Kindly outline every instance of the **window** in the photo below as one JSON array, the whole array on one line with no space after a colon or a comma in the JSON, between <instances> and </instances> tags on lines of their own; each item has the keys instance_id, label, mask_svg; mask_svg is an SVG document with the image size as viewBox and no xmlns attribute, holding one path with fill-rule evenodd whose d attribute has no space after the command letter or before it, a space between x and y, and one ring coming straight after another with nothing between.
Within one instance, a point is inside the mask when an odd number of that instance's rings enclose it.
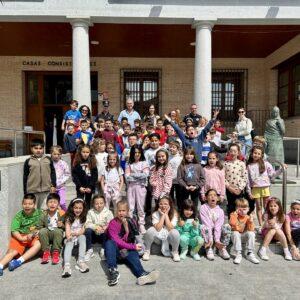
<instances>
[{"instance_id":1,"label":"window","mask_svg":"<svg viewBox=\"0 0 300 300\"><path fill-rule=\"evenodd\" d=\"M122 69L121 72L121 88L122 98L125 106L126 98L131 97L134 102L134 108L143 116L147 113L150 105L154 104L157 114L160 110L160 97L161 89L160 91L161 81L161 70L143 69Z\"/></svg>"},{"instance_id":2,"label":"window","mask_svg":"<svg viewBox=\"0 0 300 300\"><path fill-rule=\"evenodd\" d=\"M220 118L224 120L225 124L233 123L236 119L236 112L238 108L246 106L247 86L247 70L231 69L226 69L222 70L214 69L212 73L212 110L217 109L221 110L220 114Z\"/></svg>"}]
</instances>

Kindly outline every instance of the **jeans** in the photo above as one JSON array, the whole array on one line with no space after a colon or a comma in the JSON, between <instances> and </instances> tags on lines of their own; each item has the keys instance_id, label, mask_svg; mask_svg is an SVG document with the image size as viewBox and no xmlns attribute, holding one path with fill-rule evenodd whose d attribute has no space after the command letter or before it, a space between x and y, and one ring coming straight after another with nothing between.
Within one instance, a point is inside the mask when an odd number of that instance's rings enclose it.
<instances>
[{"instance_id":1,"label":"jeans","mask_svg":"<svg viewBox=\"0 0 300 300\"><path fill-rule=\"evenodd\" d=\"M78 189L77 193L77 197L83 199L85 201L87 209L90 209L91 205L91 203L92 193L81 193Z\"/></svg>"},{"instance_id":2,"label":"jeans","mask_svg":"<svg viewBox=\"0 0 300 300\"><path fill-rule=\"evenodd\" d=\"M98 242L102 244L102 248L104 248L105 243L106 239L106 235L107 234L103 233L99 235L95 233L95 231L90 228L88 228L85 230L86 244L86 250L88 250L92 248L92 244Z\"/></svg>"},{"instance_id":3,"label":"jeans","mask_svg":"<svg viewBox=\"0 0 300 300\"><path fill-rule=\"evenodd\" d=\"M77 243L79 246L79 250L78 261L84 261L84 257L86 252L86 239L85 235L80 235L77 239ZM75 245L74 241L67 241L65 245L64 254L64 264L69 264L71 259L72 253L73 248Z\"/></svg>"},{"instance_id":4,"label":"jeans","mask_svg":"<svg viewBox=\"0 0 300 300\"><path fill-rule=\"evenodd\" d=\"M129 267L132 272L137 278L143 275L145 272L141 264L139 256L137 251L133 250L127 250L123 252L125 253L122 257L119 249L114 240L107 240L105 244L105 253L107 265L109 269L113 268L117 268L117 260L124 260L125 264Z\"/></svg>"},{"instance_id":5,"label":"jeans","mask_svg":"<svg viewBox=\"0 0 300 300\"><path fill-rule=\"evenodd\" d=\"M194 204L195 210L195 212L198 212L198 206L200 193L199 189L197 189L193 191L189 191L182 187L181 194L181 198L178 202L177 200L177 204L179 204L179 210L181 210L182 205L183 201L189 198L189 195Z\"/></svg>"}]
</instances>

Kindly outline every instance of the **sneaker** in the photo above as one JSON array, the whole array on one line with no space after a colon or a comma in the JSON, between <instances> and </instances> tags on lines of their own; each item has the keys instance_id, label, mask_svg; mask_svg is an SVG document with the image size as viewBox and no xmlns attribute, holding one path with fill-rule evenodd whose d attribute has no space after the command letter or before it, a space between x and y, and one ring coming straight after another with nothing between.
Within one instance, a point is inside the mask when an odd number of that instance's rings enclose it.
<instances>
[{"instance_id":1,"label":"sneaker","mask_svg":"<svg viewBox=\"0 0 300 300\"><path fill-rule=\"evenodd\" d=\"M200 255L198 254L200 253L195 253L192 251L191 250L190 254L195 261L200 261L201 259Z\"/></svg>"},{"instance_id":2,"label":"sneaker","mask_svg":"<svg viewBox=\"0 0 300 300\"><path fill-rule=\"evenodd\" d=\"M138 285L142 285L151 284L155 283L159 276L159 271L154 270L150 272L145 272L142 276L138 277L137 282Z\"/></svg>"},{"instance_id":3,"label":"sneaker","mask_svg":"<svg viewBox=\"0 0 300 300\"><path fill-rule=\"evenodd\" d=\"M188 252L188 249L184 250L182 250L180 256L180 258L181 260L185 260Z\"/></svg>"},{"instance_id":4,"label":"sneaker","mask_svg":"<svg viewBox=\"0 0 300 300\"><path fill-rule=\"evenodd\" d=\"M9 271L13 271L17 268L21 266L22 263L18 260L14 259L13 260L9 262L9 266L8 267Z\"/></svg>"},{"instance_id":5,"label":"sneaker","mask_svg":"<svg viewBox=\"0 0 300 300\"><path fill-rule=\"evenodd\" d=\"M106 260L105 252L104 248L101 248L100 251L99 255L100 254L101 261L102 260Z\"/></svg>"},{"instance_id":6,"label":"sneaker","mask_svg":"<svg viewBox=\"0 0 300 300\"><path fill-rule=\"evenodd\" d=\"M71 276L71 268L69 264L65 264L64 268L63 269L62 278L67 278Z\"/></svg>"},{"instance_id":7,"label":"sneaker","mask_svg":"<svg viewBox=\"0 0 300 300\"><path fill-rule=\"evenodd\" d=\"M113 286L117 284L120 277L120 274L116 268L112 268L110 269L109 270L109 275L108 286Z\"/></svg>"},{"instance_id":8,"label":"sneaker","mask_svg":"<svg viewBox=\"0 0 300 300\"><path fill-rule=\"evenodd\" d=\"M84 260L86 262L90 261L91 258L94 257L94 253L92 248L88 250L85 255Z\"/></svg>"},{"instance_id":9,"label":"sneaker","mask_svg":"<svg viewBox=\"0 0 300 300\"><path fill-rule=\"evenodd\" d=\"M268 261L269 259L269 258L266 253L266 251L261 248L258 252L259 257L263 260Z\"/></svg>"},{"instance_id":10,"label":"sneaker","mask_svg":"<svg viewBox=\"0 0 300 300\"><path fill-rule=\"evenodd\" d=\"M139 231L143 236L146 232L146 230L144 225L140 225L139 227Z\"/></svg>"},{"instance_id":11,"label":"sneaker","mask_svg":"<svg viewBox=\"0 0 300 300\"><path fill-rule=\"evenodd\" d=\"M89 268L85 262L83 261L77 261L77 263L75 267L75 268L81 272L81 273L85 273L89 272Z\"/></svg>"},{"instance_id":12,"label":"sneaker","mask_svg":"<svg viewBox=\"0 0 300 300\"><path fill-rule=\"evenodd\" d=\"M288 250L285 254L284 252L284 256L285 260L290 261L294 260L293 259L291 254Z\"/></svg>"},{"instance_id":13,"label":"sneaker","mask_svg":"<svg viewBox=\"0 0 300 300\"><path fill-rule=\"evenodd\" d=\"M251 262L255 264L259 264L259 260L258 260L253 252L249 252L246 257L248 261L249 260Z\"/></svg>"},{"instance_id":14,"label":"sneaker","mask_svg":"<svg viewBox=\"0 0 300 300\"><path fill-rule=\"evenodd\" d=\"M49 263L49 262L51 255L49 250L47 250L43 252L42 261L41 259L41 264L45 264Z\"/></svg>"},{"instance_id":15,"label":"sneaker","mask_svg":"<svg viewBox=\"0 0 300 300\"><path fill-rule=\"evenodd\" d=\"M230 258L230 256L225 247L223 247L223 248L219 250L219 256L225 260L229 260Z\"/></svg>"},{"instance_id":16,"label":"sneaker","mask_svg":"<svg viewBox=\"0 0 300 300\"><path fill-rule=\"evenodd\" d=\"M3 270L4 269L0 268L0 276L3 276Z\"/></svg>"},{"instance_id":17,"label":"sneaker","mask_svg":"<svg viewBox=\"0 0 300 300\"><path fill-rule=\"evenodd\" d=\"M180 262L180 257L178 253L179 252L172 252L172 258L174 262Z\"/></svg>"},{"instance_id":18,"label":"sneaker","mask_svg":"<svg viewBox=\"0 0 300 300\"><path fill-rule=\"evenodd\" d=\"M142 260L147 261L150 259L150 251L146 250L145 251L142 257Z\"/></svg>"},{"instance_id":19,"label":"sneaker","mask_svg":"<svg viewBox=\"0 0 300 300\"><path fill-rule=\"evenodd\" d=\"M58 250L54 250L52 254L52 264L54 265L59 264L60 260L60 252Z\"/></svg>"},{"instance_id":20,"label":"sneaker","mask_svg":"<svg viewBox=\"0 0 300 300\"><path fill-rule=\"evenodd\" d=\"M215 257L214 258L214 253L212 248L210 248L206 250L206 255L208 260L213 261Z\"/></svg>"},{"instance_id":21,"label":"sneaker","mask_svg":"<svg viewBox=\"0 0 300 300\"><path fill-rule=\"evenodd\" d=\"M242 260L242 255L239 251L236 255L236 256L233 262L236 264L240 264Z\"/></svg>"}]
</instances>

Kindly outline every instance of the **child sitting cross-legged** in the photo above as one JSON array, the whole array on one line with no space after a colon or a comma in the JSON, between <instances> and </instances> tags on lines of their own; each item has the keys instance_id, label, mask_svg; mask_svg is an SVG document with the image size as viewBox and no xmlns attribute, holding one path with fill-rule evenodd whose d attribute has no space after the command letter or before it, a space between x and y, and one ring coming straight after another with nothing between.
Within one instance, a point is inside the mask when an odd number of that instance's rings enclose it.
<instances>
[{"instance_id":1,"label":"child sitting cross-legged","mask_svg":"<svg viewBox=\"0 0 300 300\"><path fill-rule=\"evenodd\" d=\"M64 216L65 212L59 208L60 200L60 196L56 193L50 193L47 198L46 202L47 208L43 213L40 219L38 227L39 231L39 237L43 254L41 262L43 264L47 264L51 256L51 247L50 243L52 242L52 264L58 264L60 260L60 251L62 247L62 244L64 232Z\"/></svg>"},{"instance_id":2,"label":"child sitting cross-legged","mask_svg":"<svg viewBox=\"0 0 300 300\"><path fill-rule=\"evenodd\" d=\"M183 200L182 209L180 214L180 218L176 227L180 234L180 242L181 250L180 259L183 260L185 259L188 252L189 245L191 247L190 254L194 260L199 261L200 257L198 253L201 247L205 243L201 235L199 222L195 215L196 215L195 210L195 206L193 201L189 199Z\"/></svg>"},{"instance_id":3,"label":"child sitting cross-legged","mask_svg":"<svg viewBox=\"0 0 300 300\"><path fill-rule=\"evenodd\" d=\"M107 231L108 231L108 239L105 244L105 254L107 261L107 265L109 272L108 286L113 286L117 284L120 277L120 274L117 268L117 262L121 261L125 262L132 272L137 278L137 284L140 285L155 283L159 276L159 271L146 272L141 264L138 251L142 250L142 245L136 242L136 237L138 233L137 227L133 219L128 217L129 209L128 203L122 199L116 205L116 217L109 223Z\"/></svg>"},{"instance_id":4,"label":"child sitting cross-legged","mask_svg":"<svg viewBox=\"0 0 300 300\"><path fill-rule=\"evenodd\" d=\"M246 241L246 256L248 260L257 265L259 262L254 253L255 249L255 234L254 230L255 228L252 215L249 216L247 213L249 212L249 202L245 199L241 198L236 200L236 211L231 213L229 223L231 227L232 232L232 236L231 236L233 244L234 249L236 253L236 256L234 260L234 264L240 264L242 259L242 240Z\"/></svg>"},{"instance_id":5,"label":"child sitting cross-legged","mask_svg":"<svg viewBox=\"0 0 300 300\"><path fill-rule=\"evenodd\" d=\"M87 214L87 218L85 226L86 228L85 232L86 240L86 249L87 251L85 257L85 262L89 261L94 254L93 253L92 243L99 242L103 245L100 253L103 260L104 258L104 251L103 251L106 239L106 231L109 222L113 219L113 215L111 211L106 207L106 202L104 197L100 195L95 195L92 200L92 207Z\"/></svg>"},{"instance_id":6,"label":"child sitting cross-legged","mask_svg":"<svg viewBox=\"0 0 300 300\"><path fill-rule=\"evenodd\" d=\"M9 243L8 250L4 257L0 261L0 276L2 276L4 267L9 263L8 269L11 271L19 267L26 261L35 256L41 249L41 245L39 241L37 236L37 232L36 228L40 218L41 214L41 210L35 208L36 204L36 199L35 194L29 193L24 195L22 202L22 209L15 216L12 221L11 228L11 238ZM20 258L14 259L17 255ZM28 249L25 253L26 247Z\"/></svg>"}]
</instances>

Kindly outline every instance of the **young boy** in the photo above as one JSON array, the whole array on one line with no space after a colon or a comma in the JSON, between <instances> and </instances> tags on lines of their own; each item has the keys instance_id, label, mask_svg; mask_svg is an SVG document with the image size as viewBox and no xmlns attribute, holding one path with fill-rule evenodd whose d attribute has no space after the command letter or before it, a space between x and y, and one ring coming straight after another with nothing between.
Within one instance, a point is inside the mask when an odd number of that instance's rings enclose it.
<instances>
[{"instance_id":1,"label":"young boy","mask_svg":"<svg viewBox=\"0 0 300 300\"><path fill-rule=\"evenodd\" d=\"M73 124L69 124L67 127L67 132L64 136L63 142L64 144L63 148L65 153L70 153L71 159L71 161L72 163L77 149L76 139L75 132L75 128Z\"/></svg>"},{"instance_id":2,"label":"young boy","mask_svg":"<svg viewBox=\"0 0 300 300\"><path fill-rule=\"evenodd\" d=\"M232 229L232 236L231 236L233 244L234 249L236 252L236 256L234 260L234 264L240 264L242 259L242 240L246 240L246 256L249 261L257 265L259 262L254 253L255 251L255 226L253 220L253 216L246 215L249 211L249 202L245 199L241 198L236 200L236 211L230 214L230 219L229 223Z\"/></svg>"},{"instance_id":3,"label":"young boy","mask_svg":"<svg viewBox=\"0 0 300 300\"><path fill-rule=\"evenodd\" d=\"M160 146L163 146L165 144L167 137L166 133L165 128L163 125L163 121L162 119L158 119L157 122L155 132L159 134L160 136Z\"/></svg>"},{"instance_id":4,"label":"young boy","mask_svg":"<svg viewBox=\"0 0 300 300\"><path fill-rule=\"evenodd\" d=\"M118 141L120 145L122 151L126 148L130 147L129 146L129 144L128 139L131 132L131 128L130 124L126 124L123 128L123 134L120 136L119 137Z\"/></svg>"},{"instance_id":5,"label":"young boy","mask_svg":"<svg viewBox=\"0 0 300 300\"><path fill-rule=\"evenodd\" d=\"M60 251L62 247L62 244L64 232L64 211L59 208L60 198L57 193L50 193L47 198L47 210L42 213L38 226L39 232L39 237L43 254L41 262L43 264L47 264L51 256L51 248L50 244L52 241L52 264L58 264L60 260Z\"/></svg>"},{"instance_id":6,"label":"young boy","mask_svg":"<svg viewBox=\"0 0 300 300\"><path fill-rule=\"evenodd\" d=\"M33 139L30 144L32 153L31 157L26 160L24 164L23 184L24 186L24 194L31 193L35 194L37 207L40 208L46 208L45 201L48 194L50 192L52 193L56 191L56 176L55 169L52 162L51 158L44 154L44 142L39 139Z\"/></svg>"},{"instance_id":7,"label":"young boy","mask_svg":"<svg viewBox=\"0 0 300 300\"><path fill-rule=\"evenodd\" d=\"M150 168L155 165L155 160L156 152L163 147L160 147L160 135L156 133L153 133L149 135L150 141L150 147L149 149L145 151L144 156L145 154L145 159L148 163L150 167Z\"/></svg>"},{"instance_id":8,"label":"young boy","mask_svg":"<svg viewBox=\"0 0 300 300\"><path fill-rule=\"evenodd\" d=\"M81 120L80 124L81 130L77 131L75 135L76 139L76 143L78 146L81 142L82 143L90 145L92 142L93 138L93 134L89 131L88 132L89 124L87 120Z\"/></svg>"},{"instance_id":9,"label":"young boy","mask_svg":"<svg viewBox=\"0 0 300 300\"><path fill-rule=\"evenodd\" d=\"M66 112L63 119L61 127L62 130L65 131L65 125L73 124L77 129L79 125L79 121L81 117L81 113L77 110L78 106L78 101L76 100L72 100L70 104L70 108L72 108Z\"/></svg>"},{"instance_id":10,"label":"young boy","mask_svg":"<svg viewBox=\"0 0 300 300\"><path fill-rule=\"evenodd\" d=\"M113 124L111 120L109 119L105 121L105 129L102 131L97 131L97 132L94 136L94 138L101 138L105 140L106 142L117 143L118 141L117 135L113 128Z\"/></svg>"},{"instance_id":11,"label":"young boy","mask_svg":"<svg viewBox=\"0 0 300 300\"><path fill-rule=\"evenodd\" d=\"M36 199L35 194L29 193L24 195L22 202L22 209L15 216L12 221L11 226L11 237L6 255L0 260L0 276L2 276L4 267L9 263L8 269L11 271L19 267L26 261L33 257L40 251L41 247L38 237L37 227L42 211L35 208L36 204ZM20 256L17 260L13 258L19 255Z\"/></svg>"}]
</instances>

